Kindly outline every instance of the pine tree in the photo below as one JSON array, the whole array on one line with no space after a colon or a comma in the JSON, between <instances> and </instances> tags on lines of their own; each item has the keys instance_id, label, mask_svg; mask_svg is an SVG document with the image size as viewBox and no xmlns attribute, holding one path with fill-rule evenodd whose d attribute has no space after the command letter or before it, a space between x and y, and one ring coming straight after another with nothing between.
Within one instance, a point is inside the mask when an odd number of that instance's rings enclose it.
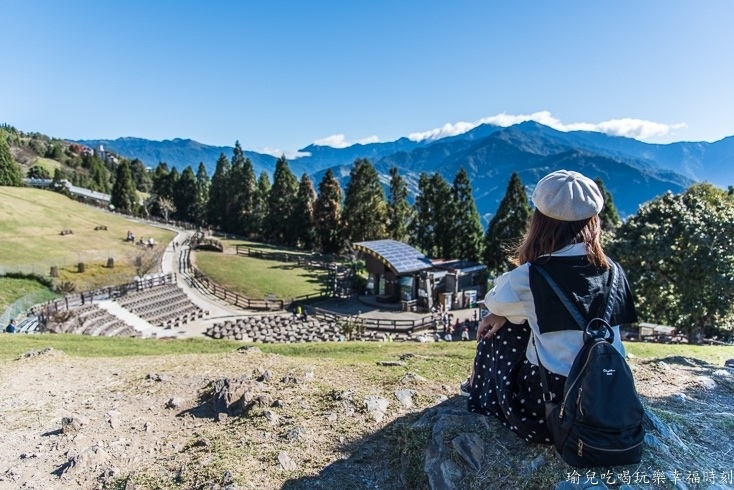
<instances>
[{"instance_id":1,"label":"pine tree","mask_svg":"<svg viewBox=\"0 0 734 490\"><path fill-rule=\"evenodd\" d=\"M600 214L601 224L603 230L610 231L616 228L620 223L618 211L613 202L611 194L605 187L600 177L598 177L594 180L597 185L604 199L604 206Z\"/></svg>"},{"instance_id":2,"label":"pine tree","mask_svg":"<svg viewBox=\"0 0 734 490\"><path fill-rule=\"evenodd\" d=\"M316 193L312 183L307 173L304 173L301 178L291 218L292 223L291 232L294 236L295 240L295 245L299 248L310 250L314 247L315 241L314 214L314 206L316 198Z\"/></svg>"},{"instance_id":3,"label":"pine tree","mask_svg":"<svg viewBox=\"0 0 734 490\"><path fill-rule=\"evenodd\" d=\"M340 226L341 220L342 190L331 169L328 169L324 175L318 187L318 195L314 207L314 221L317 241L323 253L336 254L341 251L341 241L342 231Z\"/></svg>"},{"instance_id":4,"label":"pine tree","mask_svg":"<svg viewBox=\"0 0 734 490\"><path fill-rule=\"evenodd\" d=\"M393 239L398 241L405 242L408 240L408 228L413 216L413 210L408 202L408 189L405 181L400 174L397 167L392 167L389 172L391 177L390 182L388 201L388 221L387 225L388 236Z\"/></svg>"},{"instance_id":5,"label":"pine tree","mask_svg":"<svg viewBox=\"0 0 734 490\"><path fill-rule=\"evenodd\" d=\"M453 212L454 218L452 222L454 226L453 241L453 257L474 261L479 261L482 256L484 230L473 198L471 185L466 171L462 167L457 174L453 183L452 193L454 204Z\"/></svg>"},{"instance_id":6,"label":"pine tree","mask_svg":"<svg viewBox=\"0 0 734 490\"><path fill-rule=\"evenodd\" d=\"M254 209L254 204L256 189L256 180L252 163L249 158L245 157L239 141L236 141L233 153L231 164L230 177L228 181L229 197L231 212L228 216L228 229L244 236L249 236L252 232L252 216Z\"/></svg>"},{"instance_id":7,"label":"pine tree","mask_svg":"<svg viewBox=\"0 0 734 490\"><path fill-rule=\"evenodd\" d=\"M520 241L526 232L531 212L526 192L517 173L515 171L511 177L504 196L495 215L490 222L485 235L485 242L484 261L491 273L498 274L505 272L511 269L513 265L510 261L512 250Z\"/></svg>"},{"instance_id":8,"label":"pine tree","mask_svg":"<svg viewBox=\"0 0 734 490\"><path fill-rule=\"evenodd\" d=\"M196 188L195 209L193 219L194 223L201 225L206 223L206 211L209 195L209 189L210 183L208 174L205 165L200 161L196 175Z\"/></svg>"},{"instance_id":9,"label":"pine tree","mask_svg":"<svg viewBox=\"0 0 734 490\"><path fill-rule=\"evenodd\" d=\"M213 226L218 228L223 229L228 211L228 187L227 183L230 171L230 162L222 152L217 161L215 171L212 177L209 192L209 198L207 208L208 223Z\"/></svg>"},{"instance_id":10,"label":"pine tree","mask_svg":"<svg viewBox=\"0 0 734 490\"><path fill-rule=\"evenodd\" d=\"M419 178L418 193L414 204L415 216L410 226L411 244L427 255L433 257L442 257L446 258L451 256L454 240L452 236L453 230L452 219L453 200L451 186L440 174L435 173L430 177L422 172Z\"/></svg>"},{"instance_id":11,"label":"pine tree","mask_svg":"<svg viewBox=\"0 0 734 490\"><path fill-rule=\"evenodd\" d=\"M288 228L292 222L291 217L298 189L298 180L290 169L286 158L283 156L277 160L273 180L273 184L269 194L268 207L268 214L266 220L266 237L274 242L288 245L296 243Z\"/></svg>"},{"instance_id":12,"label":"pine tree","mask_svg":"<svg viewBox=\"0 0 734 490\"><path fill-rule=\"evenodd\" d=\"M191 166L188 165L176 182L173 192L173 203L176 209L175 214L176 219L192 223L195 219L196 209L196 200L197 190L196 177Z\"/></svg>"},{"instance_id":13,"label":"pine tree","mask_svg":"<svg viewBox=\"0 0 734 490\"><path fill-rule=\"evenodd\" d=\"M385 223L387 215L387 207L384 191L380 183L377 171L367 159L356 159L350 172L350 180L346 188L342 220L346 239L353 242L381 239L387 236Z\"/></svg>"},{"instance_id":14,"label":"pine tree","mask_svg":"<svg viewBox=\"0 0 734 490\"><path fill-rule=\"evenodd\" d=\"M138 206L138 198L129 164L125 159L118 166L117 172L111 195L111 203L117 211L128 214L136 214Z\"/></svg>"},{"instance_id":15,"label":"pine tree","mask_svg":"<svg viewBox=\"0 0 734 490\"><path fill-rule=\"evenodd\" d=\"M263 239L266 219L268 212L268 206L271 184L267 172L262 171L258 179L257 190L255 195L253 216L252 218L253 234Z\"/></svg>"}]
</instances>

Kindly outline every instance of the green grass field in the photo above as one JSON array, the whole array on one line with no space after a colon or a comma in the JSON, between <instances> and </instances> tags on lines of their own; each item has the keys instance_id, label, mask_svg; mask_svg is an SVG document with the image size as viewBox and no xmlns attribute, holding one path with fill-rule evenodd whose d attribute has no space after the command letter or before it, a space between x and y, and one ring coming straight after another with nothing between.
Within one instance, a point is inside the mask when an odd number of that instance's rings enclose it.
<instances>
[{"instance_id":1,"label":"green grass field","mask_svg":"<svg viewBox=\"0 0 734 490\"><path fill-rule=\"evenodd\" d=\"M172 339L142 339L111 337L100 337L65 334L12 335L2 334L0 338L0 359L14 359L28 351L51 347L76 357L113 357L188 354L192 353L209 354L232 352L244 344L236 341L216 340L201 338L180 340ZM474 342L428 343L406 342L339 342L334 343L278 344L256 344L262 351L292 357L320 359L325 358L333 359L346 364L365 363L372 364L379 360L396 360L401 354L410 353L417 358L426 360L435 365L435 370L450 375L458 368L465 372L474 356ZM649 343L625 342L626 351L641 359L659 359L672 356L679 356L698 359L714 365L723 365L725 360L734 358L734 346L693 346Z\"/></svg>"},{"instance_id":2,"label":"green grass field","mask_svg":"<svg viewBox=\"0 0 734 490\"><path fill-rule=\"evenodd\" d=\"M38 157L32 166L39 166L47 170L51 176L53 176L56 168L61 168L62 164L55 160L47 158L42 157Z\"/></svg>"},{"instance_id":3,"label":"green grass field","mask_svg":"<svg viewBox=\"0 0 734 490\"><path fill-rule=\"evenodd\" d=\"M28 188L0 187L0 265L11 269L15 267L24 272L32 272L42 275L49 275L51 265L60 266L61 280L73 281L80 291L129 281L134 275L134 259L140 253L140 249L124 241L128 230L133 231L137 237L152 237L159 243L168 243L176 234L170 231L137 223L125 218L74 201L60 194L43 190ZM84 261L89 272L81 273L76 272L76 264ZM115 261L115 269L109 269L102 267L111 256ZM60 232L65 229L73 230L73 234L61 236ZM107 231L95 231L95 226L107 226Z\"/></svg>"},{"instance_id":4,"label":"green grass field","mask_svg":"<svg viewBox=\"0 0 734 490\"><path fill-rule=\"evenodd\" d=\"M46 301L57 296L53 293L44 285L32 279L20 279L0 277L0 313L20 298L33 293L38 302Z\"/></svg>"},{"instance_id":5,"label":"green grass field","mask_svg":"<svg viewBox=\"0 0 734 490\"><path fill-rule=\"evenodd\" d=\"M198 251L195 255L195 262L197 267L219 285L232 291L254 299L262 299L272 294L279 298L289 299L305 295L318 294L326 285L327 271L319 269L308 270L295 264L212 252Z\"/></svg>"}]
</instances>

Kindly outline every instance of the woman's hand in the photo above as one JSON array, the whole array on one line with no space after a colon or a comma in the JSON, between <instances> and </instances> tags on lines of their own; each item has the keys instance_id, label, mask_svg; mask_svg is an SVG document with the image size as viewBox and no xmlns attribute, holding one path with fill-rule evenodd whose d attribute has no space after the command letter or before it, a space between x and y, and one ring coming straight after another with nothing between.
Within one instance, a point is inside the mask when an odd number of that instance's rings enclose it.
<instances>
[{"instance_id":1,"label":"woman's hand","mask_svg":"<svg viewBox=\"0 0 734 490\"><path fill-rule=\"evenodd\" d=\"M507 321L507 318L490 313L490 314L484 317L480 323L477 333L477 341L479 341L483 338L489 340L498 331L502 328Z\"/></svg>"}]
</instances>

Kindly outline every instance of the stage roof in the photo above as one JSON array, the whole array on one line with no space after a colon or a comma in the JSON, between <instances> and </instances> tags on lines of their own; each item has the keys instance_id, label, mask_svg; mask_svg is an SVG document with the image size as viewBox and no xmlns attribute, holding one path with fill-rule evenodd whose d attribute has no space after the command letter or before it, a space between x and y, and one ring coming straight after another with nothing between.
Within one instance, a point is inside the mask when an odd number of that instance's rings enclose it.
<instances>
[{"instance_id":1,"label":"stage roof","mask_svg":"<svg viewBox=\"0 0 734 490\"><path fill-rule=\"evenodd\" d=\"M403 274L433 268L432 262L420 252L407 244L394 240L376 240L355 243L353 244L356 250L373 256L384 263L397 274Z\"/></svg>"}]
</instances>

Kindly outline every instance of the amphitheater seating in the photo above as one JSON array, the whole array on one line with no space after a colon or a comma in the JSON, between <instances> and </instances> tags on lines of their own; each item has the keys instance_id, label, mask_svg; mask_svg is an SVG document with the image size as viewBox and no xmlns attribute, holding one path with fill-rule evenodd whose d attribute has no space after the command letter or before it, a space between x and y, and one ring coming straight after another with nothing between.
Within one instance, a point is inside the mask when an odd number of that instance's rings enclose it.
<instances>
[{"instance_id":1,"label":"amphitheater seating","mask_svg":"<svg viewBox=\"0 0 734 490\"><path fill-rule=\"evenodd\" d=\"M72 314L69 319L57 326L55 331L59 333L68 333L101 336L129 336L135 333L135 329L126 325L116 317L105 310L101 309L95 304L88 304L75 309L71 310Z\"/></svg>"},{"instance_id":2,"label":"amphitheater seating","mask_svg":"<svg viewBox=\"0 0 734 490\"><path fill-rule=\"evenodd\" d=\"M119 299L118 303L126 309L154 325L169 328L173 326L179 326L209 314L192 303L184 291L175 285L165 285L150 289L133 293Z\"/></svg>"}]
</instances>

